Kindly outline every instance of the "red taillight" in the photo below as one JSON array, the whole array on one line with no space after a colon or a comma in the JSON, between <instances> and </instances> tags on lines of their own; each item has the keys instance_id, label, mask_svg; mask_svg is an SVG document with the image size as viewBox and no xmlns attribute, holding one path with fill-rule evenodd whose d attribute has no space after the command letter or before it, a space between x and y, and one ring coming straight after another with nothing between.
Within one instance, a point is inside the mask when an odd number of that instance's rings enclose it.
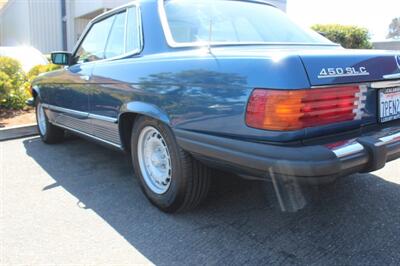
<instances>
[{"instance_id":1,"label":"red taillight","mask_svg":"<svg viewBox=\"0 0 400 266\"><path fill-rule=\"evenodd\" d=\"M275 90L257 89L253 91L248 104L246 114L246 122L248 126L261 129L272 130L296 130L311 127L339 122L349 121L360 118L361 106L360 107L361 88L358 86L345 86L341 87L334 87L317 89L297 90Z\"/></svg>"}]
</instances>

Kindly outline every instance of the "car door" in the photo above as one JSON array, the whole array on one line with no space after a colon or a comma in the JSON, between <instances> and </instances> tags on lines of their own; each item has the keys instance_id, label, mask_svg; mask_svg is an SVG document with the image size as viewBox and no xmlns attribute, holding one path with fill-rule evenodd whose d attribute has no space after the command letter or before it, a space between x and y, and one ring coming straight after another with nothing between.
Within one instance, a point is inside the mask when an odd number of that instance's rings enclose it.
<instances>
[{"instance_id":1,"label":"car door","mask_svg":"<svg viewBox=\"0 0 400 266\"><path fill-rule=\"evenodd\" d=\"M88 26L88 29L79 43L73 54L74 59L76 63L64 69L57 78L59 84L57 90L54 90L50 98L54 106L52 109L56 114L54 118L56 124L72 129L89 134L93 134L93 128L90 122L89 115L89 98L92 88L92 84L91 80L93 67L96 61L105 59L104 51L110 30L114 21L114 17L110 17L103 20L97 21Z\"/></svg>"},{"instance_id":2,"label":"car door","mask_svg":"<svg viewBox=\"0 0 400 266\"><path fill-rule=\"evenodd\" d=\"M129 84L125 83L116 77L120 72L122 65L128 66L130 61L141 52L141 38L139 14L139 10L135 4L131 5L119 11L115 14L115 18L105 49L105 59L96 63L93 70L93 77L92 81L93 85L89 98L90 112L89 117L93 126L95 136L109 142L119 145L121 144L118 128L117 120L121 106L132 97L132 88Z\"/></svg>"}]
</instances>

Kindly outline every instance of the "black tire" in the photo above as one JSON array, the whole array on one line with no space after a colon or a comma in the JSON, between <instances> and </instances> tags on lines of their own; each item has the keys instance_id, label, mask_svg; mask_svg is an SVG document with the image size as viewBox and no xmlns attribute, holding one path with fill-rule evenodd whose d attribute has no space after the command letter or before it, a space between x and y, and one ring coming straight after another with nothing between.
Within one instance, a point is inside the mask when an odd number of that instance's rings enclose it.
<instances>
[{"instance_id":1,"label":"black tire","mask_svg":"<svg viewBox=\"0 0 400 266\"><path fill-rule=\"evenodd\" d=\"M177 143L171 129L161 122L147 117L142 116L135 120L132 132L131 141L131 151L133 163L136 175L139 179L142 190L151 203L163 211L169 213L187 211L198 206L206 197L210 187L210 181L212 173L210 169L194 159L191 155L180 148ZM171 161L171 182L167 191L162 194L155 193L148 185L144 179L138 157L138 143L140 134L144 128L151 126L155 128L162 136L168 148Z\"/></svg>"},{"instance_id":2,"label":"black tire","mask_svg":"<svg viewBox=\"0 0 400 266\"><path fill-rule=\"evenodd\" d=\"M37 128L40 136L43 142L47 144L54 144L63 141L64 137L64 130L50 123L47 116L45 112L44 111L45 127L46 128L45 132L42 132L39 125L39 116L40 100L37 98L35 101L36 116Z\"/></svg>"}]
</instances>

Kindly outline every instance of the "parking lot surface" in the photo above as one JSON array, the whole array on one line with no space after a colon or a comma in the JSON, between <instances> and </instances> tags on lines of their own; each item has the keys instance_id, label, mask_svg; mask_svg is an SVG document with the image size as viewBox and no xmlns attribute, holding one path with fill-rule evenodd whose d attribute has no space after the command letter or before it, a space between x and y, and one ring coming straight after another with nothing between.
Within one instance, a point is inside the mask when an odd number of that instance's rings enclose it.
<instances>
[{"instance_id":1,"label":"parking lot surface","mask_svg":"<svg viewBox=\"0 0 400 266\"><path fill-rule=\"evenodd\" d=\"M214 177L214 185L207 201L197 209L188 213L170 215L160 212L150 204L141 192L129 161L128 156L80 139L71 139L59 145L44 145L38 137L0 142L1 230L1 265L74 264L110 265L119 264L196 265L201 264L224 265L260 264L375 265L400 265L400 160L389 164L382 170L369 174L359 174L338 180L334 185L321 187L313 191L311 204L298 213L281 213L271 197L266 196L266 192L273 194L273 190L260 182L242 180L234 176L218 174Z\"/></svg>"}]
</instances>

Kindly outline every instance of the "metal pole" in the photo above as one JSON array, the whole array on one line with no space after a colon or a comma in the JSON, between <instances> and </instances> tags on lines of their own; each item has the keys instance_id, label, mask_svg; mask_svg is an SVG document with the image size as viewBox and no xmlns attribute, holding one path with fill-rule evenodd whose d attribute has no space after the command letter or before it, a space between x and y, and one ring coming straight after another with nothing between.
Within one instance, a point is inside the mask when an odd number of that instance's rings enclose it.
<instances>
[{"instance_id":1,"label":"metal pole","mask_svg":"<svg viewBox=\"0 0 400 266\"><path fill-rule=\"evenodd\" d=\"M62 27L62 47L65 52L68 49L67 44L67 22L66 5L66 0L61 0L61 9Z\"/></svg>"}]
</instances>

